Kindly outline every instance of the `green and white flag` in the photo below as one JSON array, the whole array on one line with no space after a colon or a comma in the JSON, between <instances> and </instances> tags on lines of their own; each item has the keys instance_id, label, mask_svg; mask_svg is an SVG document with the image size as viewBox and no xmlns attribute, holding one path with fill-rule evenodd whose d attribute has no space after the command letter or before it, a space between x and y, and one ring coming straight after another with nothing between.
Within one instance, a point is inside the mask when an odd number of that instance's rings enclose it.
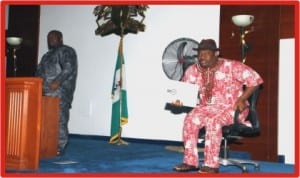
<instances>
[{"instance_id":1,"label":"green and white flag","mask_svg":"<svg viewBox=\"0 0 300 178\"><path fill-rule=\"evenodd\" d=\"M114 143L118 141L120 139L121 135L121 126L127 123L128 121L127 97L126 89L125 74L124 64L123 47L123 38L121 38L119 44L119 46L117 60L115 68L114 79L112 87L112 99L113 101L112 106L111 127L111 132L110 143Z\"/></svg>"}]
</instances>

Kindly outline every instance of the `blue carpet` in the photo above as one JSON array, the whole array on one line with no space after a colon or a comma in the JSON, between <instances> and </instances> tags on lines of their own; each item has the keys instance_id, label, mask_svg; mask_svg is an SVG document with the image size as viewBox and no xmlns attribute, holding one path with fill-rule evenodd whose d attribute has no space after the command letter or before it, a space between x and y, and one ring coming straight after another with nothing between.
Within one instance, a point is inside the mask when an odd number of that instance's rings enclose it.
<instances>
[{"instance_id":1,"label":"blue carpet","mask_svg":"<svg viewBox=\"0 0 300 178\"><path fill-rule=\"evenodd\" d=\"M174 173L172 170L173 166L182 162L182 153L165 149L166 143L162 144L163 143L156 144L149 142L143 142L129 141L129 145L119 145L109 144L107 140L96 137L91 138L82 136L80 137L70 137L69 144L64 155L49 159L42 159L39 163L39 169L35 171L27 170L29 171L22 171L6 170L7 173L99 173L97 174L106 173ZM272 162L264 162L260 161L260 170L258 171L251 166L248 167L250 173L294 173L294 165ZM232 166L226 166L228 167L220 166L220 172L225 173L242 173L239 168ZM247 153L239 152L230 152L231 157L248 159L251 156ZM200 157L204 155L201 152Z\"/></svg>"}]
</instances>

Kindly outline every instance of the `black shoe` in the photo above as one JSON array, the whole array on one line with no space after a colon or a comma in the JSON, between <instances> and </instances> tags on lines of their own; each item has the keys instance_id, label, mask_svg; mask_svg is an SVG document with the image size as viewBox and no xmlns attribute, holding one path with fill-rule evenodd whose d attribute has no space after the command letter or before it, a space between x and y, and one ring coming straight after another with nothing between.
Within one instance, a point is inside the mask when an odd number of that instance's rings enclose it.
<instances>
[{"instance_id":1,"label":"black shoe","mask_svg":"<svg viewBox=\"0 0 300 178\"><path fill-rule=\"evenodd\" d=\"M200 167L200 168L198 172L199 173L219 173L219 168L212 168L207 166L204 166Z\"/></svg>"},{"instance_id":2,"label":"black shoe","mask_svg":"<svg viewBox=\"0 0 300 178\"><path fill-rule=\"evenodd\" d=\"M194 166L183 163L178 165L177 165L172 169L175 171L179 172L183 172L198 171L199 169L199 168Z\"/></svg>"}]
</instances>

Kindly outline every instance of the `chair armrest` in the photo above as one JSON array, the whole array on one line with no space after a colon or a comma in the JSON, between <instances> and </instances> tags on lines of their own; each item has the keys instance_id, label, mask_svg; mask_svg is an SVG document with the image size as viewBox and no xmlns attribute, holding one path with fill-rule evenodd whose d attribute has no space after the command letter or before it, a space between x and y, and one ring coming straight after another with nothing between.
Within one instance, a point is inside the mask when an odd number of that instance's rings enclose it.
<instances>
[{"instance_id":1,"label":"chair armrest","mask_svg":"<svg viewBox=\"0 0 300 178\"><path fill-rule=\"evenodd\" d=\"M233 133L238 134L244 136L250 136L250 135L254 136L258 134L259 134L260 131L258 127L253 127L253 124L252 127L247 126L239 122L239 117L240 111L237 109L234 114L234 122L231 126L230 124L230 132ZM250 115L254 115L250 109L249 111L248 118L249 116Z\"/></svg>"},{"instance_id":2,"label":"chair armrest","mask_svg":"<svg viewBox=\"0 0 300 178\"><path fill-rule=\"evenodd\" d=\"M238 109L236 109L234 115L234 121L232 125L232 130L234 131L238 131L239 132L240 123L239 122L238 117L239 119L240 110Z\"/></svg>"}]
</instances>

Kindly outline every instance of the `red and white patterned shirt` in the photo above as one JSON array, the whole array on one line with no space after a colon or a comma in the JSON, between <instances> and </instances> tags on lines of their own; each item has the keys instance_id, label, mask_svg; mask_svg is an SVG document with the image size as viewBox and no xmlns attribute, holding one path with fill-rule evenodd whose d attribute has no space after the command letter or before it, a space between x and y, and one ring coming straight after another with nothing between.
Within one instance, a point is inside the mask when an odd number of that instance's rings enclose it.
<instances>
[{"instance_id":1,"label":"red and white patterned shirt","mask_svg":"<svg viewBox=\"0 0 300 178\"><path fill-rule=\"evenodd\" d=\"M202 68L197 64L192 65L186 70L184 75L182 81L190 83L199 85L199 105L196 107L201 107L209 105L211 107L216 106L216 108L221 109L232 110L230 113L233 113L233 107L238 98L242 95L243 91L243 85L250 87L256 86L264 82L262 78L261 78L259 74L250 67L238 61L221 58L219 58L216 66L211 69L206 69ZM239 119L243 122L248 111L242 113ZM217 110L211 109L212 112Z\"/></svg>"}]
</instances>

